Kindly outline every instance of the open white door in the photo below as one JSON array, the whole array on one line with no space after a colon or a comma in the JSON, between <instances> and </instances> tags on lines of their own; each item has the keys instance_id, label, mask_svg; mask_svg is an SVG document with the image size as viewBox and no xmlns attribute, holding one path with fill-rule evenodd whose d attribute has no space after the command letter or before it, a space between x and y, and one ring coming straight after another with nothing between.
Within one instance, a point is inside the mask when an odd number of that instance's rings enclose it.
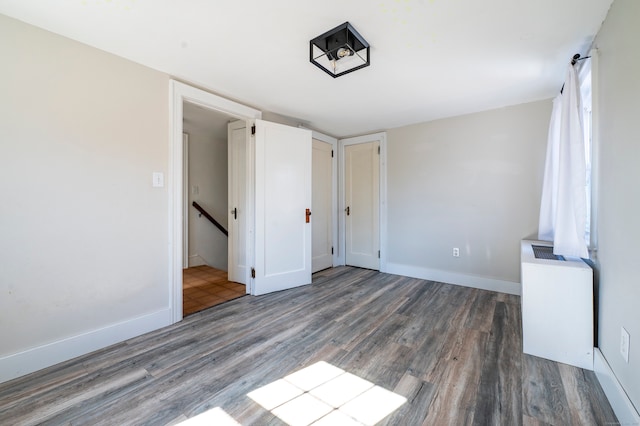
<instances>
[{"instance_id":1,"label":"open white door","mask_svg":"<svg viewBox=\"0 0 640 426\"><path fill-rule=\"evenodd\" d=\"M252 294L259 295L295 287L311 283L311 241L312 229L310 221L311 191L312 140L310 131L260 120L256 120L254 140L255 156L255 277L252 288Z\"/></svg>"},{"instance_id":2,"label":"open white door","mask_svg":"<svg viewBox=\"0 0 640 426\"><path fill-rule=\"evenodd\" d=\"M228 124L228 206L229 210L228 225L228 280L246 285L250 277L250 267L248 263L248 222L250 218L248 206L248 192L247 188L248 178L248 139L247 124L243 119Z\"/></svg>"}]
</instances>

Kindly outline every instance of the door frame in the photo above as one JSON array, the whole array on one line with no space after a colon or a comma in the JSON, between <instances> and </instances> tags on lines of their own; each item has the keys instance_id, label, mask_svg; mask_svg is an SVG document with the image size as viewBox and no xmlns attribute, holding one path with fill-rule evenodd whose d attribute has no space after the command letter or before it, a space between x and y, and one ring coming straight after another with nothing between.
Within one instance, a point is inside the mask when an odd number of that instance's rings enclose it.
<instances>
[{"instance_id":1,"label":"door frame","mask_svg":"<svg viewBox=\"0 0 640 426\"><path fill-rule=\"evenodd\" d=\"M189 219L188 213L189 209L188 201L189 197L189 134L183 132L183 150L182 148L183 159L182 163L183 167L182 172L183 177L182 190L182 198L183 204L182 209L183 215L182 220L183 224L182 235L183 250L182 255L182 269L185 269L189 267Z\"/></svg>"},{"instance_id":2,"label":"door frame","mask_svg":"<svg viewBox=\"0 0 640 426\"><path fill-rule=\"evenodd\" d=\"M175 80L169 79L169 121L170 139L169 143L168 188L169 260L168 264L169 302L172 324L183 320L182 298L183 216L183 123L183 102L189 102L214 111L220 112L241 120L261 119L263 113L258 110L224 98Z\"/></svg>"},{"instance_id":3,"label":"door frame","mask_svg":"<svg viewBox=\"0 0 640 426\"><path fill-rule=\"evenodd\" d=\"M387 174L386 170L387 160L387 143L386 132L379 132L371 134L348 138L338 140L339 150L338 158L339 168L339 179L338 184L339 186L338 227L339 225L338 236L339 255L337 264L342 265L346 264L345 254L346 250L346 220L344 212L346 204L345 193L345 185L346 167L344 159L345 155L345 146L379 141L380 150L379 167L379 223L380 245L380 262L379 264L380 272L387 272Z\"/></svg>"},{"instance_id":4,"label":"door frame","mask_svg":"<svg viewBox=\"0 0 640 426\"><path fill-rule=\"evenodd\" d=\"M342 251L339 243L338 234L338 220L339 216L338 203L338 139L329 136L316 131L312 131L312 138L325 143L330 144L334 153L332 160L332 182L331 186L332 190L332 204L331 208L332 214L332 236L334 251L332 261L334 266L343 264L345 263L340 263L340 258L339 254Z\"/></svg>"}]
</instances>

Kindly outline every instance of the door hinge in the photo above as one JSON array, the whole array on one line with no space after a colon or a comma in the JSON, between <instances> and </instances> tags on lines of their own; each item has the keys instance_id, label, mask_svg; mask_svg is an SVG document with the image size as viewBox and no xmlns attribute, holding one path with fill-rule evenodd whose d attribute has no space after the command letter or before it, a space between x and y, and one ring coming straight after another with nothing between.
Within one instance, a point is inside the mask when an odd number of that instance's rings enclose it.
<instances>
[{"instance_id":1,"label":"door hinge","mask_svg":"<svg viewBox=\"0 0 640 426\"><path fill-rule=\"evenodd\" d=\"M256 124L252 125L251 130L251 135L255 135L256 131L256 126L254 125Z\"/></svg>"},{"instance_id":2,"label":"door hinge","mask_svg":"<svg viewBox=\"0 0 640 426\"><path fill-rule=\"evenodd\" d=\"M333 159L334 155L334 150L331 150L331 156Z\"/></svg>"},{"instance_id":3,"label":"door hinge","mask_svg":"<svg viewBox=\"0 0 640 426\"><path fill-rule=\"evenodd\" d=\"M381 150L380 152L380 145L379 147L378 145L377 150L378 155L380 155Z\"/></svg>"},{"instance_id":4,"label":"door hinge","mask_svg":"<svg viewBox=\"0 0 640 426\"><path fill-rule=\"evenodd\" d=\"M251 268L251 278L254 278L255 280L256 275L255 268Z\"/></svg>"},{"instance_id":5,"label":"door hinge","mask_svg":"<svg viewBox=\"0 0 640 426\"><path fill-rule=\"evenodd\" d=\"M378 258L382 257L379 255L381 254L379 249L378 251Z\"/></svg>"},{"instance_id":6,"label":"door hinge","mask_svg":"<svg viewBox=\"0 0 640 426\"><path fill-rule=\"evenodd\" d=\"M331 253L333 256L334 252L334 248L332 245L331 249Z\"/></svg>"}]
</instances>

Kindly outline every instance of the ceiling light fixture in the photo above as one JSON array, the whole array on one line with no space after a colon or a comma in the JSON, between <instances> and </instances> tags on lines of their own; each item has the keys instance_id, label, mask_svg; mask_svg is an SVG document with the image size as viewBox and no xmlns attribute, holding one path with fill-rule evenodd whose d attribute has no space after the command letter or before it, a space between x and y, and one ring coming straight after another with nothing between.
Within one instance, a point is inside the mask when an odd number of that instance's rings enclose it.
<instances>
[{"instance_id":1,"label":"ceiling light fixture","mask_svg":"<svg viewBox=\"0 0 640 426\"><path fill-rule=\"evenodd\" d=\"M310 41L310 62L317 66L328 74L335 78L370 65L370 47L368 43L355 29L348 21L343 24L338 26L311 40Z\"/></svg>"}]
</instances>

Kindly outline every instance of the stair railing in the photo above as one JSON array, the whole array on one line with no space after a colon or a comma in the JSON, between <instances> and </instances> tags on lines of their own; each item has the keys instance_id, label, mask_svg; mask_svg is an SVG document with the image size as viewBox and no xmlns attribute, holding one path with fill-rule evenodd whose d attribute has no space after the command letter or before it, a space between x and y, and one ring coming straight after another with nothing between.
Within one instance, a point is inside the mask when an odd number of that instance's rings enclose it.
<instances>
[{"instance_id":1,"label":"stair railing","mask_svg":"<svg viewBox=\"0 0 640 426\"><path fill-rule=\"evenodd\" d=\"M198 210L200 214L207 218L210 222L214 225L226 236L228 236L228 231L218 222L201 206L196 202L194 201L191 205Z\"/></svg>"}]
</instances>

